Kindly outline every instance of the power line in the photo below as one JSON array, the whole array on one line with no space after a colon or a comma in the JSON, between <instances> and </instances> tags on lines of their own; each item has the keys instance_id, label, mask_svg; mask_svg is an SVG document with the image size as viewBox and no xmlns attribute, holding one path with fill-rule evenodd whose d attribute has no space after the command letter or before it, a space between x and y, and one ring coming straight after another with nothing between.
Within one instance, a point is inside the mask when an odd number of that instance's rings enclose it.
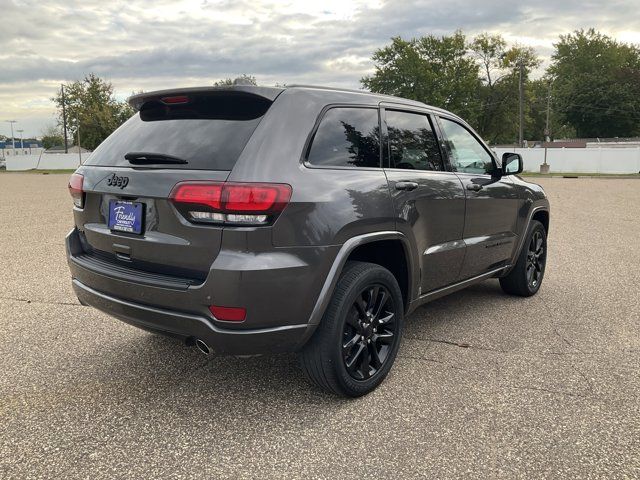
<instances>
[{"instance_id":1,"label":"power line","mask_svg":"<svg viewBox=\"0 0 640 480\"><path fill-rule=\"evenodd\" d=\"M565 104L569 106L574 106L582 108L593 109L603 110L615 112L619 112L628 114L637 115L635 114L640 115L640 112L633 111L631 110L619 109L608 107L599 107L590 105L576 104L571 103L569 104Z\"/></svg>"},{"instance_id":2,"label":"power line","mask_svg":"<svg viewBox=\"0 0 640 480\"><path fill-rule=\"evenodd\" d=\"M636 113L627 110L627 111L620 110L614 111L603 111L606 110L616 110L614 109L602 109L604 110L598 113L603 116L626 116L632 118L636 118L640 120L640 112L636 114ZM530 106L529 111L539 112L543 110L546 110L546 106L542 106L532 107ZM599 108L597 107L592 107L588 105L572 104L565 104L568 106L573 106L583 108ZM555 111L559 111L559 108L556 108Z\"/></svg>"}]
</instances>

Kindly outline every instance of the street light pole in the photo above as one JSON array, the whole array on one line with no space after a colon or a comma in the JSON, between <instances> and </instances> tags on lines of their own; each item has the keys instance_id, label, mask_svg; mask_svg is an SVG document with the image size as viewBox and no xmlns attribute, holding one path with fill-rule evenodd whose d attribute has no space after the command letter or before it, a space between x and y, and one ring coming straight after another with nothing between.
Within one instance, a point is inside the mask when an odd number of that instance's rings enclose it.
<instances>
[{"instance_id":1,"label":"street light pole","mask_svg":"<svg viewBox=\"0 0 640 480\"><path fill-rule=\"evenodd\" d=\"M13 150L13 154L15 154L15 141L13 129L13 124L18 122L14 121L16 120L6 120L7 123L10 123L11 127L12 146Z\"/></svg>"},{"instance_id":2,"label":"street light pole","mask_svg":"<svg viewBox=\"0 0 640 480\"><path fill-rule=\"evenodd\" d=\"M24 150L23 141L23 134L24 130L22 129L18 129L16 130L19 134L20 132L20 144L21 150Z\"/></svg>"}]
</instances>

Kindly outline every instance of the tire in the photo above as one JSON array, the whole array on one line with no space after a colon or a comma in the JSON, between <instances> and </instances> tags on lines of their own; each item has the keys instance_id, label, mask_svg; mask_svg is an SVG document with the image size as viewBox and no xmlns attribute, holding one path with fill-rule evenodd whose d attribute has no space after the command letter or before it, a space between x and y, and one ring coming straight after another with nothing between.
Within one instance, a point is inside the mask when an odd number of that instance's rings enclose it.
<instances>
[{"instance_id":1,"label":"tire","mask_svg":"<svg viewBox=\"0 0 640 480\"><path fill-rule=\"evenodd\" d=\"M547 249L547 235L544 226L538 220L533 220L515 266L507 276L500 278L500 284L504 292L513 295L528 297L537 293L541 286L544 275L546 265Z\"/></svg>"},{"instance_id":2,"label":"tire","mask_svg":"<svg viewBox=\"0 0 640 480\"><path fill-rule=\"evenodd\" d=\"M301 366L308 378L325 391L347 397L359 397L372 391L382 382L393 365L400 343L403 328L404 312L402 293L394 276L386 269L376 264L361 262L347 262L322 320L313 336L300 353Z\"/></svg>"}]
</instances>

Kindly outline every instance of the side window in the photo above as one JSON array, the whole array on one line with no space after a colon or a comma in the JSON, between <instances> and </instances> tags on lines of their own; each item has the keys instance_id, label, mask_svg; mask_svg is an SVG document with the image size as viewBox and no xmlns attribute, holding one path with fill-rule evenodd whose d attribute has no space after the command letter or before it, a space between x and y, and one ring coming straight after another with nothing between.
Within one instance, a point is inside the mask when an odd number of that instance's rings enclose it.
<instances>
[{"instance_id":1,"label":"side window","mask_svg":"<svg viewBox=\"0 0 640 480\"><path fill-rule=\"evenodd\" d=\"M331 166L380 167L380 136L378 114L378 109L372 108L336 107L327 111L324 116L312 141L307 158L310 164L321 166Z\"/></svg>"},{"instance_id":2,"label":"side window","mask_svg":"<svg viewBox=\"0 0 640 480\"><path fill-rule=\"evenodd\" d=\"M453 170L462 173L487 174L491 174L494 169L494 166L492 157L471 133L461 125L445 118L440 118L447 144L451 153L451 159Z\"/></svg>"},{"instance_id":3,"label":"side window","mask_svg":"<svg viewBox=\"0 0 640 480\"><path fill-rule=\"evenodd\" d=\"M428 117L424 114L387 110L386 119L389 143L390 168L425 170L433 170L440 171L444 169L438 143Z\"/></svg>"}]
</instances>

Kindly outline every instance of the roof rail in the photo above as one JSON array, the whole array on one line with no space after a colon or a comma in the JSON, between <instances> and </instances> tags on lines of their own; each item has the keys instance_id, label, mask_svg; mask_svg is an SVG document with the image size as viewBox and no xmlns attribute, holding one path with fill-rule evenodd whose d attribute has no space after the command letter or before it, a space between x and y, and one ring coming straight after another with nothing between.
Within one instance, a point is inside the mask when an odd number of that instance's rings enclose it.
<instances>
[{"instance_id":1,"label":"roof rail","mask_svg":"<svg viewBox=\"0 0 640 480\"><path fill-rule=\"evenodd\" d=\"M323 86L304 84L292 84L290 85L286 85L286 88L306 88L324 90L337 91L353 93L368 94L374 94L368 90L356 89L352 89L337 87ZM378 95L377 93L373 95Z\"/></svg>"},{"instance_id":2,"label":"roof rail","mask_svg":"<svg viewBox=\"0 0 640 480\"><path fill-rule=\"evenodd\" d=\"M392 95L372 92L367 90L349 89L345 88L321 86L301 84L286 85L286 88L302 88L315 89L329 91L343 92L367 95L372 95L383 98L389 99L389 101L393 103L404 104L410 103L411 104L417 104L429 107L431 109L439 111L446 112L446 110L426 104L420 101L403 98Z\"/></svg>"}]
</instances>

